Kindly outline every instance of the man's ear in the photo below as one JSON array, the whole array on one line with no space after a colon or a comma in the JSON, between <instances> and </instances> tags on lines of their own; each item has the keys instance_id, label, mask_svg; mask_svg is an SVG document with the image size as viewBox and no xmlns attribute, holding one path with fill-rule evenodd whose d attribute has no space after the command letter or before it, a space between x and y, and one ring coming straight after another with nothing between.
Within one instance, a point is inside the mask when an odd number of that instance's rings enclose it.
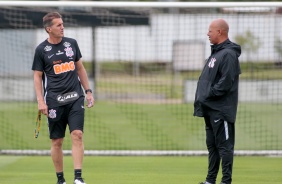
<instances>
[{"instance_id":1,"label":"man's ear","mask_svg":"<svg viewBox=\"0 0 282 184\"><path fill-rule=\"evenodd\" d=\"M46 31L48 34L51 30L51 28L50 27L46 27Z\"/></svg>"},{"instance_id":2,"label":"man's ear","mask_svg":"<svg viewBox=\"0 0 282 184\"><path fill-rule=\"evenodd\" d=\"M222 30L220 28L218 31L218 35L222 35Z\"/></svg>"}]
</instances>

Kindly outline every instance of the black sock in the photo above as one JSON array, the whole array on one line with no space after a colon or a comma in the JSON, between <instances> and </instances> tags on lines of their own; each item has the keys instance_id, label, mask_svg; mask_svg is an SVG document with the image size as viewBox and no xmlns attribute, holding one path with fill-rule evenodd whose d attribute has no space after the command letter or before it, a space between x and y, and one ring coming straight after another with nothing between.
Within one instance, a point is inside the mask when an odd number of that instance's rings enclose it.
<instances>
[{"instance_id":1,"label":"black sock","mask_svg":"<svg viewBox=\"0 0 282 184\"><path fill-rule=\"evenodd\" d=\"M75 178L81 178L82 172L82 170L80 169L75 169L74 172Z\"/></svg>"},{"instance_id":2,"label":"black sock","mask_svg":"<svg viewBox=\"0 0 282 184\"><path fill-rule=\"evenodd\" d=\"M57 177L59 181L65 181L64 177L64 173L62 172L56 172Z\"/></svg>"}]
</instances>

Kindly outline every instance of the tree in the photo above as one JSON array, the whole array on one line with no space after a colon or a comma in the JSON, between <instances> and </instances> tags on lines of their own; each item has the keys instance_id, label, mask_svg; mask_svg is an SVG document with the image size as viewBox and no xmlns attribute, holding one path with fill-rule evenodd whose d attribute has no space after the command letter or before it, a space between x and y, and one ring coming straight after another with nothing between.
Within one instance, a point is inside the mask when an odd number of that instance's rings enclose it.
<instances>
[{"instance_id":1,"label":"tree","mask_svg":"<svg viewBox=\"0 0 282 184\"><path fill-rule=\"evenodd\" d=\"M250 64L251 75L253 78L253 74L254 68L253 62L250 57L250 54L253 53L257 52L257 51L259 48L261 43L260 42L259 38L255 37L252 33L251 31L247 30L244 34L235 36L235 42L239 44L246 54L247 56L247 60Z\"/></svg>"}]
</instances>

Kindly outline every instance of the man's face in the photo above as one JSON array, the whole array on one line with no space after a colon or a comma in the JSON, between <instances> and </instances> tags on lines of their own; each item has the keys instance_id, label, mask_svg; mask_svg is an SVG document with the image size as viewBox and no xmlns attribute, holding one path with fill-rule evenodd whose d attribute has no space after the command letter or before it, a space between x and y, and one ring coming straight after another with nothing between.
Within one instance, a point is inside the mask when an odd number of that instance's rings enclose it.
<instances>
[{"instance_id":1,"label":"man's face","mask_svg":"<svg viewBox=\"0 0 282 184\"><path fill-rule=\"evenodd\" d=\"M218 28L219 27L216 27L213 23L211 24L210 24L207 35L209 38L211 44L218 44L219 41L220 31Z\"/></svg>"},{"instance_id":2,"label":"man's face","mask_svg":"<svg viewBox=\"0 0 282 184\"><path fill-rule=\"evenodd\" d=\"M49 32L50 36L57 38L62 38L64 35L64 29L63 22L61 18L55 18L57 19L53 19L52 22L53 23L52 26L49 27Z\"/></svg>"}]
</instances>

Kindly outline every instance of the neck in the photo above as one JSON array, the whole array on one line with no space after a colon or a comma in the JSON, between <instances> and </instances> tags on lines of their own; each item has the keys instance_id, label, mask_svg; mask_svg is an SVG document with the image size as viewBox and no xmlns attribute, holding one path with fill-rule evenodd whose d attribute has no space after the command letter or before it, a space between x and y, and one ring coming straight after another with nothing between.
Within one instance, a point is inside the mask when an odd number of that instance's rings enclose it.
<instances>
[{"instance_id":1,"label":"neck","mask_svg":"<svg viewBox=\"0 0 282 184\"><path fill-rule=\"evenodd\" d=\"M229 37L226 37L222 39L221 40L218 44L225 42L228 38Z\"/></svg>"},{"instance_id":2,"label":"neck","mask_svg":"<svg viewBox=\"0 0 282 184\"><path fill-rule=\"evenodd\" d=\"M47 41L52 44L57 44L61 42L62 40L62 38L55 38L49 37Z\"/></svg>"}]
</instances>

